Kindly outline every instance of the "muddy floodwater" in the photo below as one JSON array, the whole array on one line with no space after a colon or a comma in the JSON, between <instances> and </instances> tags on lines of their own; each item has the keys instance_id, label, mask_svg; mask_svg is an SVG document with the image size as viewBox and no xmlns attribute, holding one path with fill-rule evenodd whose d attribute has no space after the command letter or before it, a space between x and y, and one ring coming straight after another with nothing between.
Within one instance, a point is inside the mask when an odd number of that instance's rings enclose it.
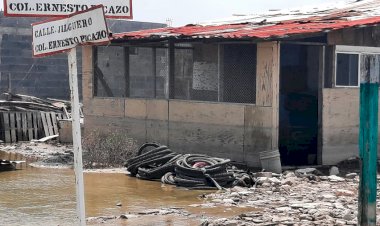
<instances>
[{"instance_id":1,"label":"muddy floodwater","mask_svg":"<svg viewBox=\"0 0 380 226\"><path fill-rule=\"evenodd\" d=\"M19 170L7 172L0 172L0 213L1 225L75 225L76 221L75 204L75 178L73 170L67 169L41 169L24 165L19 166ZM210 209L190 208L190 204L203 203L198 197L208 191L192 191L176 188L172 186L164 186L157 182L140 180L121 174L89 173L84 173L85 189L86 217L107 216L119 216L128 212L136 213L141 210L169 207L182 207L197 216L207 215L221 217L238 214L236 209L225 210L224 208ZM121 225L199 225L202 220L198 217L188 217L158 216L139 219L125 221ZM117 206L118 202L122 204L121 208Z\"/></svg>"}]
</instances>

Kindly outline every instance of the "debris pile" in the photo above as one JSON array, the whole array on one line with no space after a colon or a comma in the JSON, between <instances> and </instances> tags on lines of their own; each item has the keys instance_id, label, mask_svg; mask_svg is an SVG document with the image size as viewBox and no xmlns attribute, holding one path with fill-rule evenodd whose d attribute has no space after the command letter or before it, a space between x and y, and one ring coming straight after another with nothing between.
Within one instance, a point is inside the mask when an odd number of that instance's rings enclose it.
<instances>
[{"instance_id":1,"label":"debris pile","mask_svg":"<svg viewBox=\"0 0 380 226\"><path fill-rule=\"evenodd\" d=\"M2 96L7 100L0 100L0 111L41 111L62 113L66 115L66 118L68 118L68 111L70 108L70 102L64 100L48 99L43 99L32 96L23 95L21 94L3 93Z\"/></svg>"},{"instance_id":2,"label":"debris pile","mask_svg":"<svg viewBox=\"0 0 380 226\"><path fill-rule=\"evenodd\" d=\"M233 225L357 225L357 188L359 179L356 173L347 174L344 178L336 175L324 176L316 168L308 168L292 171L287 171L282 174L275 174L267 173L264 175L258 172L254 178L256 182L254 187L249 188L237 187L227 189L221 193L206 194L204 197L205 202L197 206L204 208L214 208L220 206L227 208L237 207L242 208L257 208L252 212L247 212L231 218L210 218L205 220L202 225L214 226Z\"/></svg>"},{"instance_id":3,"label":"debris pile","mask_svg":"<svg viewBox=\"0 0 380 226\"><path fill-rule=\"evenodd\" d=\"M146 143L139 148L137 156L128 160L125 165L131 176L135 176L142 179L153 180L161 180L161 183L175 185L192 189L217 189L221 190L225 187L232 187L236 185L247 186L247 187L252 186L253 182L251 175L243 171L240 171L231 165L229 159L217 158L199 154L187 154L183 155L172 151L168 147L154 143Z\"/></svg>"},{"instance_id":4,"label":"debris pile","mask_svg":"<svg viewBox=\"0 0 380 226\"><path fill-rule=\"evenodd\" d=\"M24 161L12 161L0 159L0 172L3 171L9 171L16 170L16 165L22 163L26 162Z\"/></svg>"},{"instance_id":5,"label":"debris pile","mask_svg":"<svg viewBox=\"0 0 380 226\"><path fill-rule=\"evenodd\" d=\"M46 139L41 140L41 142L58 137L60 120L70 120L71 116L71 107L69 101L53 99L43 99L32 96L23 95L21 94L3 93L0 102L0 125L3 129L0 133L0 139L7 143L13 143L21 141L26 141L39 140L46 137Z\"/></svg>"}]
</instances>

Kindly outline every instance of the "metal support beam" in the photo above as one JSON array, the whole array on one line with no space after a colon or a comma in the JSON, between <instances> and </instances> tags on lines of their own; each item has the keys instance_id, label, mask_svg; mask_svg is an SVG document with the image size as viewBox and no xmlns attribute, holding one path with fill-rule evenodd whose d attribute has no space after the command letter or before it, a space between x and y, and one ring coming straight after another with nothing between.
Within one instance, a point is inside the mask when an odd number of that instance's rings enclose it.
<instances>
[{"instance_id":1,"label":"metal support beam","mask_svg":"<svg viewBox=\"0 0 380 226\"><path fill-rule=\"evenodd\" d=\"M174 99L175 97L175 45L173 40L169 40L169 91L168 89L169 95L169 99Z\"/></svg>"},{"instance_id":2,"label":"metal support beam","mask_svg":"<svg viewBox=\"0 0 380 226\"><path fill-rule=\"evenodd\" d=\"M124 50L124 67L125 85L125 97L130 97L130 49L129 47L125 47Z\"/></svg>"},{"instance_id":3,"label":"metal support beam","mask_svg":"<svg viewBox=\"0 0 380 226\"><path fill-rule=\"evenodd\" d=\"M360 61L361 73L360 100L360 126L359 137L360 161L361 165L359 190L358 223L362 226L376 226L376 206L377 184L377 155L378 133L378 100L379 78L379 61L380 57L376 55L361 55L361 63Z\"/></svg>"}]
</instances>

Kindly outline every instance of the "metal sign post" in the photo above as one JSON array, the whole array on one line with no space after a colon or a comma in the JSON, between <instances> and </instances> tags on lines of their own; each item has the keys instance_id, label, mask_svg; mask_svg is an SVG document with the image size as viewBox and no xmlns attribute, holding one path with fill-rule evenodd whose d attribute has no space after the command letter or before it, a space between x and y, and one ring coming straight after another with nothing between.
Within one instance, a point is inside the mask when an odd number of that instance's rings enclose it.
<instances>
[{"instance_id":1,"label":"metal sign post","mask_svg":"<svg viewBox=\"0 0 380 226\"><path fill-rule=\"evenodd\" d=\"M77 67L77 59L76 48L72 48L68 53L69 77L70 86L71 94L71 105L73 144L74 158L75 181L76 185L76 195L77 213L79 220L79 225L83 226L86 225L85 213L84 190L83 170L82 155L81 135L80 120L80 109L78 88Z\"/></svg>"},{"instance_id":2,"label":"metal sign post","mask_svg":"<svg viewBox=\"0 0 380 226\"><path fill-rule=\"evenodd\" d=\"M104 14L104 7L99 5L82 12L75 13L66 18L55 19L33 24L33 57L41 57L67 51L69 50L68 56L69 76L71 95L72 121L73 146L76 190L77 215L79 220L79 225L83 226L86 225L85 212L84 185L82 155L81 135L80 120L80 109L78 87L76 45L91 45L109 43L109 34Z\"/></svg>"},{"instance_id":3,"label":"metal sign post","mask_svg":"<svg viewBox=\"0 0 380 226\"><path fill-rule=\"evenodd\" d=\"M360 174L358 224L362 226L376 226L376 206L377 184L377 155L378 133L378 109L379 75L379 58L375 55L362 55L361 66L360 106L360 127L359 142L361 169Z\"/></svg>"}]
</instances>

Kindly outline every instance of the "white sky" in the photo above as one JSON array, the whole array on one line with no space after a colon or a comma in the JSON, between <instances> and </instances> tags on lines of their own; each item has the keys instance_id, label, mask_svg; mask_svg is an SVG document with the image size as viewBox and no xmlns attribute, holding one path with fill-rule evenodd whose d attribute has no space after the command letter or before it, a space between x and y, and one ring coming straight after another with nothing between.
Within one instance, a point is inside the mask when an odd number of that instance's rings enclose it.
<instances>
[{"instance_id":1,"label":"white sky","mask_svg":"<svg viewBox=\"0 0 380 226\"><path fill-rule=\"evenodd\" d=\"M133 5L134 20L141 21L148 21L165 23L167 18L172 18L174 26L182 25L222 18L229 17L233 14L247 14L261 12L271 9L293 8L299 6L312 5L331 2L331 0L134 0Z\"/></svg>"},{"instance_id":2,"label":"white sky","mask_svg":"<svg viewBox=\"0 0 380 226\"><path fill-rule=\"evenodd\" d=\"M228 17L234 14L246 14L262 12L272 9L280 9L293 8L308 5L317 5L321 3L327 3L332 1L330 0L133 0L133 8L134 20L139 21L144 21L165 23L168 18L172 19L174 26L178 26L193 23ZM3 0L0 0L0 9L3 5Z\"/></svg>"}]
</instances>

